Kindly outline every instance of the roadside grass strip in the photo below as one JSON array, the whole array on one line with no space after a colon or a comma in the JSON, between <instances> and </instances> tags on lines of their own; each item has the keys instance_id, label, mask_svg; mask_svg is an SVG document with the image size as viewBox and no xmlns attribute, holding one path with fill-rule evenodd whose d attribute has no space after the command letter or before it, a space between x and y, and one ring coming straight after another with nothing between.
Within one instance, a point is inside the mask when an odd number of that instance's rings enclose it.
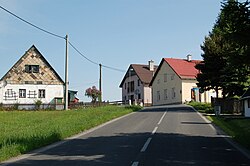
<instances>
[{"instance_id":1,"label":"roadside grass strip","mask_svg":"<svg viewBox=\"0 0 250 166\"><path fill-rule=\"evenodd\" d=\"M0 162L16 156L26 153L30 151L50 144L64 139L71 136L82 132L106 122L137 110L139 108L127 107L105 106L107 107L103 107L64 111L0 111Z\"/></svg>"},{"instance_id":2,"label":"roadside grass strip","mask_svg":"<svg viewBox=\"0 0 250 166\"><path fill-rule=\"evenodd\" d=\"M216 125L220 127L223 131L229 135L237 142L242 145L249 150L250 150L250 119L244 118L234 118L223 116L219 117L213 116L208 116L206 117Z\"/></svg>"}]
</instances>

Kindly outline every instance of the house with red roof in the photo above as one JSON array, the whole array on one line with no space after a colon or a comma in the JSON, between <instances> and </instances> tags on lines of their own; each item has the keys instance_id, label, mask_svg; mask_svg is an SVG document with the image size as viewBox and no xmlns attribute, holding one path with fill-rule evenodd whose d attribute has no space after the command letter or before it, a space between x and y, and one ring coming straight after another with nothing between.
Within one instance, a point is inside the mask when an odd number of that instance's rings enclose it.
<instances>
[{"instance_id":1,"label":"house with red roof","mask_svg":"<svg viewBox=\"0 0 250 166\"><path fill-rule=\"evenodd\" d=\"M202 61L198 60L191 60L191 55L187 55L187 59L165 58L162 59L158 68L155 74L150 83L152 90L152 101L153 105L161 105L170 104L185 103L190 101L205 102L211 102L211 96L215 96L215 92L211 91L202 93L200 93L199 89L196 84L197 82L196 77L199 72L194 66Z\"/></svg>"},{"instance_id":2,"label":"house with red roof","mask_svg":"<svg viewBox=\"0 0 250 166\"><path fill-rule=\"evenodd\" d=\"M150 82L152 79L155 72L156 72L157 66L154 65L154 61L150 60L147 65L143 64L131 64L121 82L119 87L122 88L122 99L124 102L133 104L136 103L141 103L145 105L151 105L152 103L152 96L151 87L149 87Z\"/></svg>"}]
</instances>

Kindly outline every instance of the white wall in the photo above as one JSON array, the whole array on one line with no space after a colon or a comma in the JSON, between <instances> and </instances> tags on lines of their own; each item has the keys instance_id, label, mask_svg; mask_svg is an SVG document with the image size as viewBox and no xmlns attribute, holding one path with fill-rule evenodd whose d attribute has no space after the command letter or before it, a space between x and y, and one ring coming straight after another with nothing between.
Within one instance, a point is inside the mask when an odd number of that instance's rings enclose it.
<instances>
[{"instance_id":1,"label":"white wall","mask_svg":"<svg viewBox=\"0 0 250 166\"><path fill-rule=\"evenodd\" d=\"M186 102L186 101L190 102L191 100L191 89L196 88L197 88L197 84L196 86L197 81L195 80L182 80L182 103Z\"/></svg>"},{"instance_id":2,"label":"white wall","mask_svg":"<svg viewBox=\"0 0 250 166\"><path fill-rule=\"evenodd\" d=\"M250 99L245 99L244 101L244 105L245 117L250 117L250 108L248 108L248 100L250 100Z\"/></svg>"},{"instance_id":3,"label":"white wall","mask_svg":"<svg viewBox=\"0 0 250 166\"><path fill-rule=\"evenodd\" d=\"M144 87L144 95L143 100L144 98L144 103L151 104L152 102L152 91L150 87Z\"/></svg>"},{"instance_id":4,"label":"white wall","mask_svg":"<svg viewBox=\"0 0 250 166\"><path fill-rule=\"evenodd\" d=\"M144 87L144 85L141 81L140 84L140 86L138 86L138 79L139 79L137 75L133 75L133 76L126 78L123 84L122 91L122 100L124 100L126 95L126 100L128 100L128 96L133 95L136 100L138 99L138 95L134 93L136 92L135 91L138 90L141 95L141 99L145 102L143 103L147 103L151 104L152 103L151 94L152 96L151 92L151 88L149 87ZM128 93L127 90L128 86L128 82L132 82L130 81L134 81L134 90L136 90L133 92ZM127 87L125 90L125 82Z\"/></svg>"},{"instance_id":5,"label":"white wall","mask_svg":"<svg viewBox=\"0 0 250 166\"><path fill-rule=\"evenodd\" d=\"M153 105L162 105L169 104L180 103L182 102L181 91L182 87L181 84L181 80L179 77L168 64L164 61L152 85L152 89ZM167 91L167 98L165 98L165 93L164 95L165 88ZM175 96L173 96L173 89L174 87ZM159 92L160 94L160 99L159 101L158 94Z\"/></svg>"},{"instance_id":6,"label":"white wall","mask_svg":"<svg viewBox=\"0 0 250 166\"><path fill-rule=\"evenodd\" d=\"M1 91L0 98L0 103L7 104L19 103L20 104L34 104L35 101L39 99L40 100L41 100L43 104L47 104L51 102L52 102L55 97L59 97L63 98L64 94L64 90L63 85L39 85L23 84L17 85L19 84L12 85L14 84L8 84L4 87L0 88L0 93ZM17 100L4 100L4 96L7 89L11 89L15 92L17 96ZM26 89L26 98L19 98L19 89ZM41 89L45 89L45 98L38 98L38 90ZM36 98L28 98L28 95L29 91L36 91Z\"/></svg>"}]
</instances>

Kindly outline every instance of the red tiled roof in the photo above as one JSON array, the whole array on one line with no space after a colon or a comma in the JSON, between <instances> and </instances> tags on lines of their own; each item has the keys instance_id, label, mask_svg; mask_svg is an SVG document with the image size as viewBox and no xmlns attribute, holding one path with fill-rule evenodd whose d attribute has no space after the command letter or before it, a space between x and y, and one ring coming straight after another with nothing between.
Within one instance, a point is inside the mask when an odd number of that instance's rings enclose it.
<instances>
[{"instance_id":1,"label":"red tiled roof","mask_svg":"<svg viewBox=\"0 0 250 166\"><path fill-rule=\"evenodd\" d=\"M200 60L194 60L188 61L184 59L165 58L164 57L164 61L168 63L176 73L177 74L183 79L183 78L187 78L196 79L196 77L199 72L195 67L195 65L201 62Z\"/></svg>"}]
</instances>

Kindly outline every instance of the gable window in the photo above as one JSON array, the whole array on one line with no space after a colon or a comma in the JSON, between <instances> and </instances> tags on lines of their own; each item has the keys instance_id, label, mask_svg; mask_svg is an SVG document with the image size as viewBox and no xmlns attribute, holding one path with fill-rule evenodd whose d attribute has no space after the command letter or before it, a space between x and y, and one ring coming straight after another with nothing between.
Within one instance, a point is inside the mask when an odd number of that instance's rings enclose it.
<instances>
[{"instance_id":1,"label":"gable window","mask_svg":"<svg viewBox=\"0 0 250 166\"><path fill-rule=\"evenodd\" d=\"M39 65L25 65L25 72L28 73L39 73Z\"/></svg>"},{"instance_id":2,"label":"gable window","mask_svg":"<svg viewBox=\"0 0 250 166\"><path fill-rule=\"evenodd\" d=\"M19 98L26 98L26 89L19 89Z\"/></svg>"},{"instance_id":3,"label":"gable window","mask_svg":"<svg viewBox=\"0 0 250 166\"><path fill-rule=\"evenodd\" d=\"M164 82L167 82L167 74L164 74Z\"/></svg>"},{"instance_id":4,"label":"gable window","mask_svg":"<svg viewBox=\"0 0 250 166\"><path fill-rule=\"evenodd\" d=\"M140 80L138 78L138 86L140 86Z\"/></svg>"},{"instance_id":5,"label":"gable window","mask_svg":"<svg viewBox=\"0 0 250 166\"><path fill-rule=\"evenodd\" d=\"M160 101L160 91L157 91L157 101Z\"/></svg>"},{"instance_id":6,"label":"gable window","mask_svg":"<svg viewBox=\"0 0 250 166\"><path fill-rule=\"evenodd\" d=\"M128 82L128 86L127 91L128 93L133 92L134 92L134 83L135 85L134 81L130 81L132 82Z\"/></svg>"},{"instance_id":7,"label":"gable window","mask_svg":"<svg viewBox=\"0 0 250 166\"><path fill-rule=\"evenodd\" d=\"M38 93L38 97L41 98L45 98L45 89L39 89Z\"/></svg>"},{"instance_id":8,"label":"gable window","mask_svg":"<svg viewBox=\"0 0 250 166\"><path fill-rule=\"evenodd\" d=\"M174 99L176 97L175 88L172 88L172 99Z\"/></svg>"},{"instance_id":9,"label":"gable window","mask_svg":"<svg viewBox=\"0 0 250 166\"><path fill-rule=\"evenodd\" d=\"M171 76L171 80L174 80L174 76L176 75L172 74Z\"/></svg>"},{"instance_id":10,"label":"gable window","mask_svg":"<svg viewBox=\"0 0 250 166\"><path fill-rule=\"evenodd\" d=\"M164 89L164 99L167 100L168 98L168 90L166 89Z\"/></svg>"}]
</instances>

